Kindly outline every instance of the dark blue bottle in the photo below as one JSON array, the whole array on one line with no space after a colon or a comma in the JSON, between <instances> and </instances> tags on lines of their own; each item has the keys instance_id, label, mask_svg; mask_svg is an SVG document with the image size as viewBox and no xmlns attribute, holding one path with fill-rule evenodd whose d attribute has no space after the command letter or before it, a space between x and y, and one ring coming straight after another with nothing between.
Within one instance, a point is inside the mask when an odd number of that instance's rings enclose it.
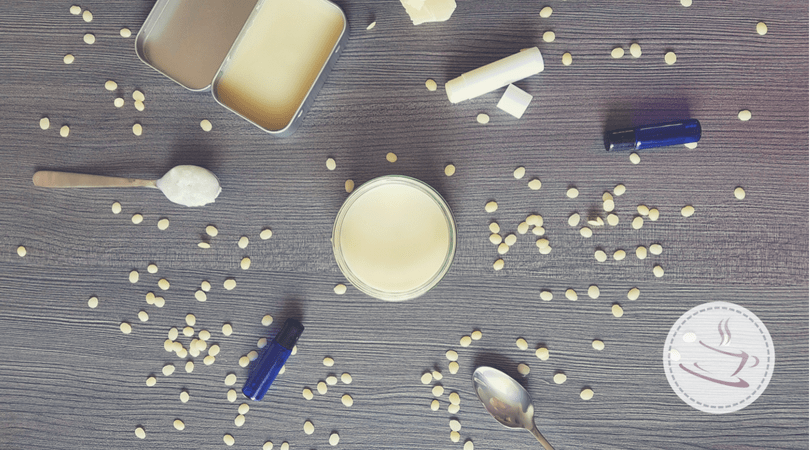
<instances>
[{"instance_id":1,"label":"dark blue bottle","mask_svg":"<svg viewBox=\"0 0 810 450\"><path fill-rule=\"evenodd\" d=\"M284 365L297 341L304 329L303 325L297 320L289 318L270 344L264 351L253 366L242 390L243 394L250 399L258 401L262 399Z\"/></svg>"},{"instance_id":2,"label":"dark blue bottle","mask_svg":"<svg viewBox=\"0 0 810 450\"><path fill-rule=\"evenodd\" d=\"M606 151L627 151L698 142L701 136L701 126L698 120L694 119L644 126L628 129L615 130L605 133L604 143Z\"/></svg>"}]
</instances>

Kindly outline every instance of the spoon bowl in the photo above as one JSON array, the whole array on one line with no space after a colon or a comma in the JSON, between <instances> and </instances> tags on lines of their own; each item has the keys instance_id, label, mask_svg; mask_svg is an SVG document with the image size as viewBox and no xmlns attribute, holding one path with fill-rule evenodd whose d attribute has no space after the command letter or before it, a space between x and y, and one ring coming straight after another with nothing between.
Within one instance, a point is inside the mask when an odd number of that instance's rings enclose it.
<instances>
[{"instance_id":1,"label":"spoon bowl","mask_svg":"<svg viewBox=\"0 0 810 450\"><path fill-rule=\"evenodd\" d=\"M553 448L537 429L534 423L534 409L531 397L524 387L513 378L502 371L486 366L480 366L473 372L473 386L478 397L488 412L501 424L510 428L524 428L530 431L543 446L545 450L553 450Z\"/></svg>"}]
</instances>

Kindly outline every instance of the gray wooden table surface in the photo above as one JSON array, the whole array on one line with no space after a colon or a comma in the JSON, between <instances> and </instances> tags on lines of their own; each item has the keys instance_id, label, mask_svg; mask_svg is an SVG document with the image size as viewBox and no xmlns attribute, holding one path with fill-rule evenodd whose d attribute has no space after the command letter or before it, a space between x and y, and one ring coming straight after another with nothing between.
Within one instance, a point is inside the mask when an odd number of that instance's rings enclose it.
<instances>
[{"instance_id":1,"label":"gray wooden table surface","mask_svg":"<svg viewBox=\"0 0 810 450\"><path fill-rule=\"evenodd\" d=\"M217 105L209 94L188 92L137 60L133 38L120 38L119 28L139 29L154 2L114 0L78 4L95 15L90 24L69 13L70 1L5 1L0 30L0 449L221 448L226 432L234 436L237 448L260 448L267 440L296 449L327 448L330 432L340 433L340 447L363 449L461 449L467 439L478 449L540 448L528 432L507 430L490 418L475 397L469 378L476 365L493 364L513 374L521 361L532 369L523 382L535 400L538 428L557 449L796 449L808 447L808 3L800 1L697 1L685 8L676 0L461 1L449 22L413 26L397 0L338 1L350 21L349 43L297 134L275 139ZM349 178L358 185L376 176L395 173L418 177L440 190L453 210L459 231L457 255L447 277L424 297L398 304L374 300L350 286L345 296L334 295L333 286L346 282L335 264L330 245L331 227ZM670 388L662 368L662 348L670 327L685 311L710 300L743 305L763 320L774 339L776 362L772 380L760 398L740 412L718 415L703 413L683 403ZM154 179L178 163L203 165L219 175L224 191L213 206L181 208L151 190L43 190L30 183L35 170L48 169ZM517 84L535 97L521 120L496 109L499 91L453 106L440 86L462 73L536 44L546 59L545 71ZM233 425L239 403L226 400L225 375L235 372L239 389L248 371L236 363L288 317L298 317L307 326L297 350L263 402L252 404L243 427ZM675 147L642 152L640 165L600 147L605 128L685 118L699 118L705 131L697 149ZM183 371L184 360L162 349L169 327L182 327L189 312L223 349L212 366L197 361L193 373ZM491 267L499 257L486 226L495 219L508 234L530 213L542 214L552 253L539 255L532 235L519 235L500 272ZM615 200L620 226L600 228L587 240L566 223L570 213L600 210L602 194L622 182L628 192ZM439 412L430 411L431 387L420 383L422 372L441 369L445 388L461 395L461 411L448 414L446 392ZM307 401L300 393L332 373L354 377ZM629 226L639 203L660 209L661 218L636 231ZM629 250L625 261L598 263L592 256L597 248ZM612 59L611 49L640 42L643 56ZM635 246L661 243L664 253L640 261L634 255ZM196 247L209 223L219 227L210 250ZM450 348L459 351L460 373L450 375L444 353ZM450 442L449 418L462 421L461 442ZM204 304L193 297L203 279L214 285ZM146 93L145 111L136 111L130 97L135 88ZM463 349L458 339L478 328L484 338ZM151 291L166 298L164 308L147 305L144 294ZM533 350L543 344L552 354L546 362L535 357ZM529 190L525 182L537 176L543 184L539 191ZM610 315L613 302L624 305L623 318ZM596 300L584 294L593 283L602 291ZM578 397L584 386L596 392L589 402ZM555 11L545 20L537 12L548 3ZM495 214L483 212L490 199L500 203ZM179 369L167 378L160 371L169 362ZM129 336L118 331L122 320L134 325ZM344 392L355 398L351 409L340 404ZM625 297L632 286L642 291L636 302ZM580 293L575 303L562 294L570 287ZM527 168L524 180L511 176L518 165ZM606 342L601 353L590 348L593 338ZM302 432L305 419L316 425L312 436ZM527 352L514 346L518 336L529 341ZM551 381L557 371L568 375L562 386ZM674 66L663 62L667 51L678 54ZM475 122L479 112L491 115L487 126ZM253 260L249 271L238 268L244 255ZM228 321L235 332L226 338L219 329ZM571 185L580 189L576 200L564 196ZM237 279L236 290L222 289L228 277ZM736 118L743 108L753 113L750 122ZM324 168L328 156L338 161L335 172ZM160 277L171 281L168 292L156 287ZM546 30L557 33L554 43L541 41ZM430 77L440 84L432 93L423 84ZM684 205L695 206L692 218L679 214ZM108 79L118 82L117 93L104 90ZM241 235L251 240L244 251L235 244ZM760 20L769 26L763 37L754 30ZM564 51L573 54L572 66L560 63ZM271 227L273 238L261 241L259 231ZM748 193L743 201L733 198L738 185ZM555 295L549 303L538 298L546 288ZM155 226L160 218L171 219L165 232ZM265 313L276 319L269 328L260 323ZM200 120L210 119L213 131L201 131ZM93 46L81 41L85 32L96 36ZM443 174L449 162L458 169L451 178ZM186 422L184 432L172 428L175 418ZM127 280L132 269L140 271L138 284ZM135 438L137 425L146 429L146 440ZM192 400L180 403L180 389L187 389ZM142 137L130 131L135 122L143 124ZM51 119L48 131L38 127L42 116ZM666 270L660 279L652 274L656 263ZM112 106L118 95L127 99L124 108ZM110 212L115 200L124 207L120 215ZM86 306L91 295L100 299L96 309ZM158 384L148 388L144 380L153 373ZM60 138L59 127L67 124L71 135ZM395 164L385 161L388 151L399 155ZM326 355L335 359L334 368L321 364ZM145 218L139 226L130 221L136 212ZM70 66L61 61L68 52L76 57ZM148 263L158 264L158 274L147 273Z\"/></svg>"}]
</instances>

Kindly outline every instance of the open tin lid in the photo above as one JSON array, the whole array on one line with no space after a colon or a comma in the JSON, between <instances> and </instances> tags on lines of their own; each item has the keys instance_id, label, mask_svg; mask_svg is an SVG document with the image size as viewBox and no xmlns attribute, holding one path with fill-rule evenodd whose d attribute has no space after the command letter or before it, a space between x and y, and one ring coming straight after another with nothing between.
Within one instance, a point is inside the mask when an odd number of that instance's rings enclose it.
<instances>
[{"instance_id":1,"label":"open tin lid","mask_svg":"<svg viewBox=\"0 0 810 450\"><path fill-rule=\"evenodd\" d=\"M213 80L236 39L256 5L258 0L158 0L143 25L136 38L136 52L141 60L182 86L193 91L205 91L210 89Z\"/></svg>"}]
</instances>

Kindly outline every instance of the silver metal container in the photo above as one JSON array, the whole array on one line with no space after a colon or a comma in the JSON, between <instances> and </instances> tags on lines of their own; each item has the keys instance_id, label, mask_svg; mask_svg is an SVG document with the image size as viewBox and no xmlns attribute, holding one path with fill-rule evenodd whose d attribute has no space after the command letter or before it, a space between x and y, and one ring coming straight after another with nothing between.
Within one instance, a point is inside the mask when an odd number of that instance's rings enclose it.
<instances>
[{"instance_id":1,"label":"silver metal container","mask_svg":"<svg viewBox=\"0 0 810 450\"><path fill-rule=\"evenodd\" d=\"M346 17L338 6L327 0L157 0L136 38L136 53L143 62L187 89L202 92L210 91L218 103L267 132L277 136L288 136L296 130L335 63L348 38Z\"/></svg>"}]
</instances>

